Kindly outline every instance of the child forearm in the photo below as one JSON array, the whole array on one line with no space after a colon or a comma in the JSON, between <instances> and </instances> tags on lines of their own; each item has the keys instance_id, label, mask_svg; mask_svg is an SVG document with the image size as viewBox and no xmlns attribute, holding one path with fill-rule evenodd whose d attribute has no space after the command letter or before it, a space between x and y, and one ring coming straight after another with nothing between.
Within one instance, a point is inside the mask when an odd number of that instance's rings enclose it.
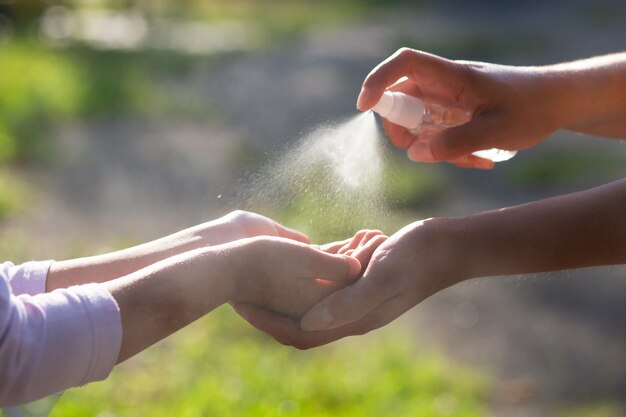
<instances>
[{"instance_id":1,"label":"child forearm","mask_svg":"<svg viewBox=\"0 0 626 417\"><path fill-rule=\"evenodd\" d=\"M229 276L230 271L222 261L223 255L219 251L208 249L200 249L164 260L132 274L103 284L119 305L123 334L118 363L125 360L185 326L226 302L232 295L233 283Z\"/></svg>"},{"instance_id":2,"label":"child forearm","mask_svg":"<svg viewBox=\"0 0 626 417\"><path fill-rule=\"evenodd\" d=\"M101 283L122 277L165 259L195 249L217 245L243 238L255 233L271 233L273 225L266 219L251 213L236 211L216 220L198 225L150 242L115 252L94 256L56 262L52 264L46 283L46 291L89 283ZM256 229L246 231L245 224L252 224Z\"/></svg>"}]
</instances>

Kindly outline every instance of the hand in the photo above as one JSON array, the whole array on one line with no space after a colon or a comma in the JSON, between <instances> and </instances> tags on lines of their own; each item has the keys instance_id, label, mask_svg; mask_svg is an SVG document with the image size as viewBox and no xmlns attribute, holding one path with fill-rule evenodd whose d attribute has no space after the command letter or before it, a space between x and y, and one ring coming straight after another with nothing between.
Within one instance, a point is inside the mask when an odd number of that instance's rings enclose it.
<instances>
[{"instance_id":1,"label":"hand","mask_svg":"<svg viewBox=\"0 0 626 417\"><path fill-rule=\"evenodd\" d=\"M352 237L343 241L333 242L318 247L323 251L329 253L334 253L343 254L357 258L362 266L361 275L365 270L374 252L381 244L385 242L388 238L384 233L378 230L364 229L359 231Z\"/></svg>"},{"instance_id":2,"label":"hand","mask_svg":"<svg viewBox=\"0 0 626 417\"><path fill-rule=\"evenodd\" d=\"M382 120L390 139L398 148L406 149L410 160L426 162L447 161L461 167L488 169L494 167L494 162L471 155L475 151L493 148L508 150L521 150L533 146L564 125L565 121L556 116L565 107L555 101L564 94L555 94L559 77L551 76L539 67L534 68L507 66L467 61L452 61L430 54L406 48L402 48L375 68L365 80L356 106L361 110L367 110L377 103L385 89L402 92L420 97L425 100L462 109L471 113L471 120L466 124L445 129L427 136L415 136L405 128Z\"/></svg>"},{"instance_id":3,"label":"hand","mask_svg":"<svg viewBox=\"0 0 626 417\"><path fill-rule=\"evenodd\" d=\"M167 237L173 240L182 236L194 238L196 247L209 246L221 244L241 239L259 236L270 236L286 238L305 243L309 243L309 238L301 232L288 228L263 215L241 210L236 210L216 220L199 225L182 231L174 235Z\"/></svg>"},{"instance_id":4,"label":"hand","mask_svg":"<svg viewBox=\"0 0 626 417\"><path fill-rule=\"evenodd\" d=\"M281 254L279 248L269 245L266 238L258 245L259 252L254 252L249 258L252 270L248 275L241 273L245 281L239 285L238 295L231 302L236 309L241 305L253 305L266 311L278 312L299 320L304 313L325 297L353 282L341 275L333 278L323 275L321 271L309 276L305 274L309 279L293 279L294 271L300 271L303 265L307 266L309 262L294 255L311 256L317 263L326 260L334 262L338 259L347 259L353 268L357 263L361 265L351 278L360 276L374 251L387 237L377 230L361 230L349 239L320 246L293 245ZM272 271L274 264L279 265L287 281L283 283L279 274L266 276L265 280L256 278L260 272L262 276L264 271ZM276 250L279 259L274 259L272 255ZM319 264L316 268L322 268L324 264ZM285 245L284 239L281 244ZM340 267L338 272L342 272Z\"/></svg>"},{"instance_id":5,"label":"hand","mask_svg":"<svg viewBox=\"0 0 626 417\"><path fill-rule=\"evenodd\" d=\"M461 255L445 245L445 230L439 229L439 221L427 220L408 225L393 235L376 249L362 278L350 285L331 294L305 314L300 323L292 319L249 304L236 304L236 311L258 329L269 334L282 343L304 349L322 345L347 336L367 333L390 322L424 299L464 278Z\"/></svg>"},{"instance_id":6,"label":"hand","mask_svg":"<svg viewBox=\"0 0 626 417\"><path fill-rule=\"evenodd\" d=\"M46 291L93 282L106 282L129 274L165 259L192 251L226 243L241 239L264 235L284 238L305 243L309 242L308 236L288 228L264 216L254 213L236 210L218 219L195 226L147 243L112 253L90 257L52 263L46 282Z\"/></svg>"}]
</instances>

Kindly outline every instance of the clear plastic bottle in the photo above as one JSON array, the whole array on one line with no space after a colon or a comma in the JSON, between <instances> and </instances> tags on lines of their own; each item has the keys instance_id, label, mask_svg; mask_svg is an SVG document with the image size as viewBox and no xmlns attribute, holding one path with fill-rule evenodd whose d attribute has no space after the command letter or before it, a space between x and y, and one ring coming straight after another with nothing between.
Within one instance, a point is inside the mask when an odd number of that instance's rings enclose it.
<instances>
[{"instance_id":1,"label":"clear plastic bottle","mask_svg":"<svg viewBox=\"0 0 626 417\"><path fill-rule=\"evenodd\" d=\"M391 122L407 128L410 132L416 135L433 133L449 127L457 126L469 122L472 114L461 109L448 107L433 103L426 103L416 97L398 92L385 91L376 105L371 109ZM474 152L473 155L496 162L506 161L515 156L517 152L493 148Z\"/></svg>"}]
</instances>

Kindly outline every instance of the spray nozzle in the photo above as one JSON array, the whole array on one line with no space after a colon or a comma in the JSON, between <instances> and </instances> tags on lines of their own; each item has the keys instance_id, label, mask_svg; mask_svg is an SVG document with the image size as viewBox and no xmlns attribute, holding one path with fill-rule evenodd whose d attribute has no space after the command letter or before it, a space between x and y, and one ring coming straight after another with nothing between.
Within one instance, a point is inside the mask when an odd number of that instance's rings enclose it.
<instances>
[{"instance_id":1,"label":"spray nozzle","mask_svg":"<svg viewBox=\"0 0 626 417\"><path fill-rule=\"evenodd\" d=\"M425 109L423 101L416 97L398 92L385 91L376 105L372 106L372 110L393 123L405 127L410 130L418 128L421 124Z\"/></svg>"},{"instance_id":2,"label":"spray nozzle","mask_svg":"<svg viewBox=\"0 0 626 417\"><path fill-rule=\"evenodd\" d=\"M432 133L468 122L472 116L463 109L449 107L434 103L427 103L416 97L399 92L385 91L376 105L372 106L372 110L391 122L406 128L412 133L416 135L427 133ZM515 156L516 151L503 150L494 148L473 152L476 156L498 162L507 160Z\"/></svg>"}]
</instances>

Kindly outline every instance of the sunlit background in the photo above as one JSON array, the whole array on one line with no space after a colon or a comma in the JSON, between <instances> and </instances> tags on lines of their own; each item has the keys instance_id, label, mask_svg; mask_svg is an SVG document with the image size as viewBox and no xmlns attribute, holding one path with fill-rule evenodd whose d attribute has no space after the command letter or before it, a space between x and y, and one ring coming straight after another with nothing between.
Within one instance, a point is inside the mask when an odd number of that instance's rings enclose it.
<instances>
[{"instance_id":1,"label":"sunlit background","mask_svg":"<svg viewBox=\"0 0 626 417\"><path fill-rule=\"evenodd\" d=\"M321 204L313 194L297 196L281 207L255 207L240 197L250 178L314 127L357 114L354 105L362 80L372 67L403 45L455 58L524 65L545 64L626 49L626 3L622 1L492 1L409 1L166 0L0 1L0 257L8 260L61 259L116 249L155 238L218 216L239 207L260 211L310 234L318 243L347 236L360 227L382 227L388 234L412 220L431 216L458 215L524 202L602 184L626 175L626 147L619 142L562 133L486 173L412 163L389 147L381 196L387 215L376 220L364 213L351 215L350 207ZM107 381L67 391L52 412L53 416L577 416L616 417L626 415L626 285L624 268L615 267L537 276L481 280L462 284L433 297L384 330L304 353L283 347L253 331L226 306L116 369Z\"/></svg>"}]
</instances>

